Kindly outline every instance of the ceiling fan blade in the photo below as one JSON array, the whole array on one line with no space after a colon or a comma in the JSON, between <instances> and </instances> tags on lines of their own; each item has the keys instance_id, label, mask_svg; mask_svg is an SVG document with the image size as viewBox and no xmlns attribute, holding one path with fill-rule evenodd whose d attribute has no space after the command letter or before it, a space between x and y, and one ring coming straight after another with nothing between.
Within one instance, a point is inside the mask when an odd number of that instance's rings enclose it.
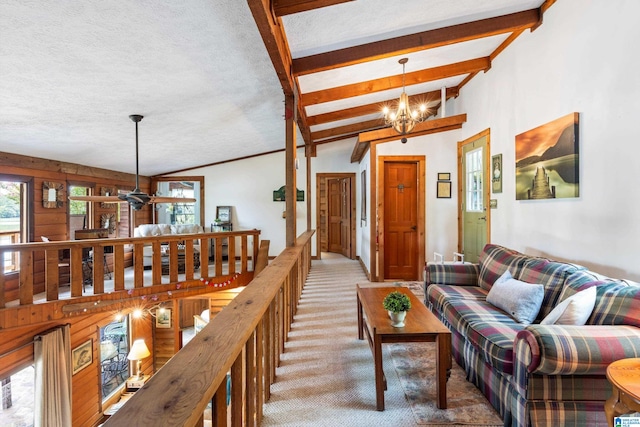
<instances>
[{"instance_id":1,"label":"ceiling fan blade","mask_svg":"<svg viewBox=\"0 0 640 427\"><path fill-rule=\"evenodd\" d=\"M197 199L193 198L170 197L156 196L151 196L151 200L148 202L153 203L195 203Z\"/></svg>"},{"instance_id":2,"label":"ceiling fan blade","mask_svg":"<svg viewBox=\"0 0 640 427\"><path fill-rule=\"evenodd\" d=\"M94 202L115 203L126 202L118 198L118 196L68 196L69 200L76 201Z\"/></svg>"}]
</instances>

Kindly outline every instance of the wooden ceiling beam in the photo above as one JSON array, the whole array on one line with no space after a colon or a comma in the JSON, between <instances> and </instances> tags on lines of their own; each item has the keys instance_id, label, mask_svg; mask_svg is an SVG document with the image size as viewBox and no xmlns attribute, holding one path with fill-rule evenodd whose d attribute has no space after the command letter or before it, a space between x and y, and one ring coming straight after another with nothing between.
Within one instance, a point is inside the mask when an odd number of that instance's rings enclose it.
<instances>
[{"instance_id":1,"label":"wooden ceiling beam","mask_svg":"<svg viewBox=\"0 0 640 427\"><path fill-rule=\"evenodd\" d=\"M292 59L282 23L280 19L274 17L269 8L269 3L262 0L247 0L249 6L270 58L286 95L292 95L294 92L294 83L291 69Z\"/></svg>"},{"instance_id":2,"label":"wooden ceiling beam","mask_svg":"<svg viewBox=\"0 0 640 427\"><path fill-rule=\"evenodd\" d=\"M294 75L303 75L380 59L384 58L438 47L511 32L534 27L541 22L541 12L539 8L520 12L422 32L361 45L294 59L292 65Z\"/></svg>"},{"instance_id":3,"label":"wooden ceiling beam","mask_svg":"<svg viewBox=\"0 0 640 427\"><path fill-rule=\"evenodd\" d=\"M452 116L438 119L429 120L416 124L413 131L403 136L410 137L422 135L431 131L458 125L462 125L466 120L466 114ZM385 127L387 128L361 133L358 138L358 143L369 142L391 138L396 140L402 137L393 128Z\"/></svg>"},{"instance_id":4,"label":"wooden ceiling beam","mask_svg":"<svg viewBox=\"0 0 640 427\"><path fill-rule=\"evenodd\" d=\"M250 9L282 87L285 96L292 95L295 97L298 110L298 114L296 114L296 121L305 143L310 144L310 133L305 121L306 116L299 105L299 92L292 74L291 69L292 60L282 21L279 17L274 17L270 10L270 5L268 0L247 0ZM285 110L285 114L291 114Z\"/></svg>"},{"instance_id":5,"label":"wooden ceiling beam","mask_svg":"<svg viewBox=\"0 0 640 427\"><path fill-rule=\"evenodd\" d=\"M385 104L390 104L397 101L397 98L388 100L377 103L373 103L336 111L311 116L307 116L307 125L313 126L351 118L374 114L381 114L381 106ZM441 90L427 92L413 95L409 98L417 99L432 100L440 99L441 95ZM451 87L446 89L446 95L447 99L457 97L459 93L458 87Z\"/></svg>"},{"instance_id":6,"label":"wooden ceiling beam","mask_svg":"<svg viewBox=\"0 0 640 427\"><path fill-rule=\"evenodd\" d=\"M301 95L300 100L303 106L318 104L362 95L392 89L402 88L403 82L403 74L372 80L307 93ZM432 81L444 79L449 77L472 73L489 69L491 65L489 57L484 57L461 62L408 73L404 77L406 86L424 83Z\"/></svg>"},{"instance_id":7,"label":"wooden ceiling beam","mask_svg":"<svg viewBox=\"0 0 640 427\"><path fill-rule=\"evenodd\" d=\"M384 127L384 121L381 116L380 118L337 127L311 133L311 137L313 141L321 140L326 138L338 136L351 133L359 133L368 130Z\"/></svg>"},{"instance_id":8,"label":"wooden ceiling beam","mask_svg":"<svg viewBox=\"0 0 640 427\"><path fill-rule=\"evenodd\" d=\"M461 128L463 123L466 122L466 114L462 114L454 116L438 119L431 120L417 124L413 131L405 135L398 134L394 129L390 128L381 129L359 134L350 159L352 163L360 162L372 142L374 144L400 140L403 136L409 138L447 131Z\"/></svg>"},{"instance_id":9,"label":"wooden ceiling beam","mask_svg":"<svg viewBox=\"0 0 640 427\"><path fill-rule=\"evenodd\" d=\"M272 0L272 6L274 13L277 17L321 8L347 2L353 1L355 0Z\"/></svg>"}]
</instances>

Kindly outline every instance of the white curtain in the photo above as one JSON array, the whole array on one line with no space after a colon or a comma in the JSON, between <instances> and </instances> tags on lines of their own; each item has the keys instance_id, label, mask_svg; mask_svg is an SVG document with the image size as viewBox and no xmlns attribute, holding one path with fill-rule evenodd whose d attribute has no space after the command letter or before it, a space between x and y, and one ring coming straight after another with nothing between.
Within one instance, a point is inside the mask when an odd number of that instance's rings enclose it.
<instances>
[{"instance_id":1,"label":"white curtain","mask_svg":"<svg viewBox=\"0 0 640 427\"><path fill-rule=\"evenodd\" d=\"M34 423L35 427L66 427L72 425L71 410L71 379L72 375L71 366L70 327L66 325L54 329L36 338L34 345L35 371L35 410Z\"/></svg>"}]
</instances>

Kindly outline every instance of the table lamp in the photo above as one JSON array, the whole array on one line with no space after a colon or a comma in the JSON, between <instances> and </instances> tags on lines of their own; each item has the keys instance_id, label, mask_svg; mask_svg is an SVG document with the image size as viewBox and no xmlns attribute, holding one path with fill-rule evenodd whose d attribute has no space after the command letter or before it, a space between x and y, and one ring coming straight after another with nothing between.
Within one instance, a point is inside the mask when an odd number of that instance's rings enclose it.
<instances>
[{"instance_id":1,"label":"table lamp","mask_svg":"<svg viewBox=\"0 0 640 427\"><path fill-rule=\"evenodd\" d=\"M131 350L126 358L129 360L137 360L137 378L142 380L143 376L142 371L142 359L150 356L150 352L143 339L138 339L133 342Z\"/></svg>"}]
</instances>

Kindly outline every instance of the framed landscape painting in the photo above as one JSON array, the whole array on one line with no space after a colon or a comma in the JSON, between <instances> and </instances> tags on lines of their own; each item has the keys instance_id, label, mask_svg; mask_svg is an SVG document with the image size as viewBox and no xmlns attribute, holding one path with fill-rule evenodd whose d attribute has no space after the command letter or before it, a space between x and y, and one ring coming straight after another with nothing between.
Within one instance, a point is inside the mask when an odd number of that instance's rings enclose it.
<instances>
[{"instance_id":1,"label":"framed landscape painting","mask_svg":"<svg viewBox=\"0 0 640 427\"><path fill-rule=\"evenodd\" d=\"M533 129L520 134L515 137L516 172L516 200L548 199L559 198L572 198L579 197L579 113L575 112Z\"/></svg>"}]
</instances>

